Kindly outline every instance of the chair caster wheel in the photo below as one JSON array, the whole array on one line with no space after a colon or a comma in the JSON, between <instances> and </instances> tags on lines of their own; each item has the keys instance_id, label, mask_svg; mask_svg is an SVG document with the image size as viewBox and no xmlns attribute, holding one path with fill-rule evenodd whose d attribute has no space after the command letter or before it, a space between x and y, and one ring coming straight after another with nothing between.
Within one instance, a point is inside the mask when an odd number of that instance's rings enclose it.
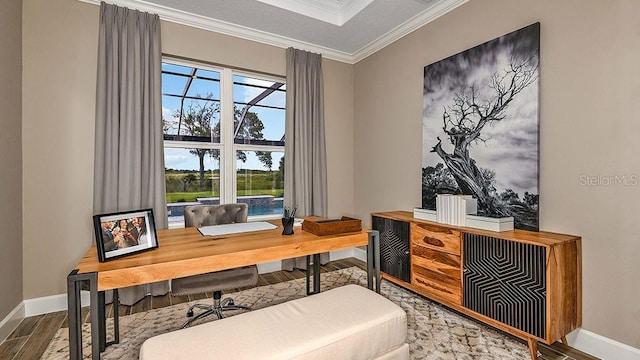
<instances>
[{"instance_id":1,"label":"chair caster wheel","mask_svg":"<svg viewBox=\"0 0 640 360\"><path fill-rule=\"evenodd\" d=\"M192 317L194 316L194 312L191 310L190 309L187 313L187 317Z\"/></svg>"}]
</instances>

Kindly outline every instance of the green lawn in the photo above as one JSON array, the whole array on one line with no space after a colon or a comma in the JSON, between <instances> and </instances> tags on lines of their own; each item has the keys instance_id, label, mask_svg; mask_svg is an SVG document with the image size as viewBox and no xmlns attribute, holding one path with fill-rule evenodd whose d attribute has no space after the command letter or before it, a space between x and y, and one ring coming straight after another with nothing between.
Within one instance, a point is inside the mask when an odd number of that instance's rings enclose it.
<instances>
[{"instance_id":1,"label":"green lawn","mask_svg":"<svg viewBox=\"0 0 640 360\"><path fill-rule=\"evenodd\" d=\"M199 180L185 182L186 173L167 172L165 176L166 180L167 196L167 203L186 202L195 202L198 198L219 197L219 191L201 191L198 189L207 188L220 188L218 174L212 177L210 173L205 173L205 182L203 187L199 187ZM250 173L238 173L237 178L237 196L246 196L269 195L276 197L283 197L285 189L281 188L274 189L274 187L283 187L282 174L275 172L255 171ZM197 179L199 175L192 173Z\"/></svg>"}]
</instances>

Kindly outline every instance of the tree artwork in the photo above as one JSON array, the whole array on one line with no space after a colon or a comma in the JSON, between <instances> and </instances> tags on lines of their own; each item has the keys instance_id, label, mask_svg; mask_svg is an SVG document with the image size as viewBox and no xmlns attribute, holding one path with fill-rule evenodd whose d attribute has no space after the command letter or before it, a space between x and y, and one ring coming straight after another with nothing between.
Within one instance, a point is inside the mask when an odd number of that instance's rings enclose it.
<instances>
[{"instance_id":1,"label":"tree artwork","mask_svg":"<svg viewBox=\"0 0 640 360\"><path fill-rule=\"evenodd\" d=\"M538 89L539 24L534 24L425 67L424 77L423 196L423 208L435 208L435 194L442 193L471 195L478 200L479 215L496 217L513 216L516 228L538 230L538 113L537 109Z\"/></svg>"}]
</instances>

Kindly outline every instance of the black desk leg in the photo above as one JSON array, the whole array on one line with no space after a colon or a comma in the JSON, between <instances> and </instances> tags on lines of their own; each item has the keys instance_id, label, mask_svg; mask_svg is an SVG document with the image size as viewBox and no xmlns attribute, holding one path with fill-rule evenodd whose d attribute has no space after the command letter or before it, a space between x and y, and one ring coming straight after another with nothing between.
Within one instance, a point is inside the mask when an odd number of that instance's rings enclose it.
<instances>
[{"instance_id":1,"label":"black desk leg","mask_svg":"<svg viewBox=\"0 0 640 360\"><path fill-rule=\"evenodd\" d=\"M320 285L320 254L314 254L313 257L313 278L314 292L315 294L320 293L321 289Z\"/></svg>"},{"instance_id":2,"label":"black desk leg","mask_svg":"<svg viewBox=\"0 0 640 360\"><path fill-rule=\"evenodd\" d=\"M97 273L92 273L78 274L77 270L73 270L67 277L69 338L69 350L70 360L80 360L83 358L82 353L82 327L81 304L81 288L83 283L88 282L89 286L91 307L90 306L91 318L91 333L93 339L98 339L98 341L92 341L92 360L100 360L100 337L102 336L100 332L100 319L98 306L99 302L99 298L97 288Z\"/></svg>"},{"instance_id":3,"label":"black desk leg","mask_svg":"<svg viewBox=\"0 0 640 360\"><path fill-rule=\"evenodd\" d=\"M379 231L373 230L368 233L367 258L367 285L369 289L374 290L378 293L380 293L380 284L381 280L380 271L380 252Z\"/></svg>"},{"instance_id":4,"label":"black desk leg","mask_svg":"<svg viewBox=\"0 0 640 360\"><path fill-rule=\"evenodd\" d=\"M67 277L68 305L69 344L69 354L71 360L75 360L82 359L82 346L81 331L82 323L80 297L80 290L82 281L78 279L77 270L73 270Z\"/></svg>"},{"instance_id":5,"label":"black desk leg","mask_svg":"<svg viewBox=\"0 0 640 360\"><path fill-rule=\"evenodd\" d=\"M99 342L100 352L104 352L106 348L106 316L105 295L105 291L99 291L98 294L98 305L97 303L98 309L99 325L100 331Z\"/></svg>"},{"instance_id":6,"label":"black desk leg","mask_svg":"<svg viewBox=\"0 0 640 360\"><path fill-rule=\"evenodd\" d=\"M320 254L313 254L313 270L310 263L311 261L311 255L306 255L306 291L307 295L311 295L316 294L320 292ZM313 291L311 291L310 280L311 282L311 276L313 276Z\"/></svg>"},{"instance_id":7,"label":"black desk leg","mask_svg":"<svg viewBox=\"0 0 640 360\"><path fill-rule=\"evenodd\" d=\"M104 352L107 347L119 343L119 297L118 290L114 288L113 293L112 300L114 315L113 321L114 323L114 340L110 341L107 341L106 316L105 291L98 292L98 300L99 298L98 307L99 305L98 313L100 325L100 352Z\"/></svg>"},{"instance_id":8,"label":"black desk leg","mask_svg":"<svg viewBox=\"0 0 640 360\"><path fill-rule=\"evenodd\" d=\"M113 292L113 300L112 300L114 315L114 340L106 343L106 346L108 346L119 343L119 296L118 289L114 289Z\"/></svg>"},{"instance_id":9,"label":"black desk leg","mask_svg":"<svg viewBox=\"0 0 640 360\"><path fill-rule=\"evenodd\" d=\"M307 255L306 258L306 269L305 273L306 281L306 293L307 295L311 295L312 294L310 288L310 275L311 263L310 259L311 259L310 255Z\"/></svg>"}]
</instances>

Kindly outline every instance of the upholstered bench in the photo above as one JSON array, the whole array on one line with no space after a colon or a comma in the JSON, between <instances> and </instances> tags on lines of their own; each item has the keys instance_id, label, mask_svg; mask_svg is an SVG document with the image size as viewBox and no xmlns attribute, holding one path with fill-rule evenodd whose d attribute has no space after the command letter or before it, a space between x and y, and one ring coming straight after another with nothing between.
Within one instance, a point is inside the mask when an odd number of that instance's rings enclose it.
<instances>
[{"instance_id":1,"label":"upholstered bench","mask_svg":"<svg viewBox=\"0 0 640 360\"><path fill-rule=\"evenodd\" d=\"M358 285L347 285L314 295L180 330L152 337L144 342L140 351L140 360L211 359L351 359L409 359L409 348L406 342L407 328L406 314L401 308L381 295Z\"/></svg>"}]
</instances>

